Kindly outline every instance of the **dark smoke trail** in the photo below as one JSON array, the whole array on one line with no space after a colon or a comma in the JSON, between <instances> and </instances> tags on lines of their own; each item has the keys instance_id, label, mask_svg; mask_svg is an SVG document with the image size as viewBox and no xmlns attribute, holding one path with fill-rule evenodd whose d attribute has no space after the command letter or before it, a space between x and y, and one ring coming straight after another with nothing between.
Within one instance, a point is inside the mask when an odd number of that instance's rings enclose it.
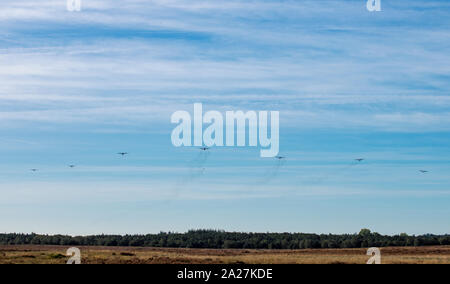
<instances>
[{"instance_id":1,"label":"dark smoke trail","mask_svg":"<svg viewBox=\"0 0 450 284\"><path fill-rule=\"evenodd\" d=\"M203 176L206 170L205 166L208 160L210 155L210 151L201 151L194 159L189 162L188 169L188 173L177 181L172 191L173 193L171 199L175 199L179 196L181 191L183 187L190 184L197 179Z\"/></svg>"},{"instance_id":2,"label":"dark smoke trail","mask_svg":"<svg viewBox=\"0 0 450 284\"><path fill-rule=\"evenodd\" d=\"M256 183L259 185L264 184L265 184L270 182L277 177L279 173L281 168L286 164L286 160L284 159L277 159L277 160L274 166L267 170L265 174L264 175L263 179Z\"/></svg>"}]
</instances>

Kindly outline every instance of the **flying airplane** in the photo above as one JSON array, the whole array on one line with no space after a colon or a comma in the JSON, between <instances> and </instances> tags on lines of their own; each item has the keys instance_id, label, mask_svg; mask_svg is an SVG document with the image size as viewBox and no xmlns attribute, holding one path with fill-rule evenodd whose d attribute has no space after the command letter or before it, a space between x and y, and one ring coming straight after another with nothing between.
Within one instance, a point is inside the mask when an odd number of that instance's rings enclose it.
<instances>
[{"instance_id":1,"label":"flying airplane","mask_svg":"<svg viewBox=\"0 0 450 284\"><path fill-rule=\"evenodd\" d=\"M37 170L39 169L30 169L30 171L35 172L39 171Z\"/></svg>"},{"instance_id":2,"label":"flying airplane","mask_svg":"<svg viewBox=\"0 0 450 284\"><path fill-rule=\"evenodd\" d=\"M120 155L124 156L129 154L126 152L120 152L116 154Z\"/></svg>"},{"instance_id":3,"label":"flying airplane","mask_svg":"<svg viewBox=\"0 0 450 284\"><path fill-rule=\"evenodd\" d=\"M75 168L77 166L73 165L69 165L70 168Z\"/></svg>"},{"instance_id":4,"label":"flying airplane","mask_svg":"<svg viewBox=\"0 0 450 284\"><path fill-rule=\"evenodd\" d=\"M202 147L201 149L200 147L200 150L205 151L209 150L211 148L206 147Z\"/></svg>"},{"instance_id":5,"label":"flying airplane","mask_svg":"<svg viewBox=\"0 0 450 284\"><path fill-rule=\"evenodd\" d=\"M279 160L285 159L287 157L279 156L274 157Z\"/></svg>"},{"instance_id":6,"label":"flying airplane","mask_svg":"<svg viewBox=\"0 0 450 284\"><path fill-rule=\"evenodd\" d=\"M429 171L424 170L420 170L421 173L428 173Z\"/></svg>"},{"instance_id":7,"label":"flying airplane","mask_svg":"<svg viewBox=\"0 0 450 284\"><path fill-rule=\"evenodd\" d=\"M360 158L354 160L360 162L361 162L365 160L366 159Z\"/></svg>"}]
</instances>

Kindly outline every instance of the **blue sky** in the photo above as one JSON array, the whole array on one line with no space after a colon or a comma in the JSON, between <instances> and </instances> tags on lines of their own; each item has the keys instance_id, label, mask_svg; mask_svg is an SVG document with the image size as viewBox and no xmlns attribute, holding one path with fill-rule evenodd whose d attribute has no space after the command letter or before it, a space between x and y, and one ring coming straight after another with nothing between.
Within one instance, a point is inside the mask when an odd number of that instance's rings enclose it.
<instances>
[{"instance_id":1,"label":"blue sky","mask_svg":"<svg viewBox=\"0 0 450 284\"><path fill-rule=\"evenodd\" d=\"M387 234L449 233L450 201L450 148L450 2L442 0L382 1L382 13L368 13L365 0L333 1L275 1L123 0L83 0L81 13L68 13L64 0L0 0L0 216L0 232L65 233L69 234L182 232L194 228L210 228L234 231L276 231L330 233L353 233L364 227ZM212 148L204 164L197 165L203 158L196 148L174 148L170 141L170 115L177 110L192 110L196 102L202 102L205 110L274 110L280 112L280 150L287 159L280 167L274 159L261 159L257 148ZM367 159L355 166L352 160L361 156ZM122 151L131 152L125 159L115 154ZM430 170L429 174L419 174L420 169ZM77 164L76 169L68 169L68 164Z\"/></svg>"}]
</instances>

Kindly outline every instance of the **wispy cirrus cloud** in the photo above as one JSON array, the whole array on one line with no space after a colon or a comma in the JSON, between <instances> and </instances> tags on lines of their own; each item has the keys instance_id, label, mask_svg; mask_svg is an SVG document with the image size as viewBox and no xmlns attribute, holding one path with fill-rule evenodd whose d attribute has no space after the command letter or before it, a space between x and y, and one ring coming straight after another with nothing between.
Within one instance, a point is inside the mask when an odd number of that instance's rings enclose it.
<instances>
[{"instance_id":1,"label":"wispy cirrus cloud","mask_svg":"<svg viewBox=\"0 0 450 284\"><path fill-rule=\"evenodd\" d=\"M66 12L66 0L0 1L0 138L2 162L0 169L0 212L14 217L0 221L3 229L12 231L75 232L121 231L125 233L211 226L226 227L241 220L243 230L306 230L320 232L339 227L338 231L357 231L362 226L389 233L396 230L429 233L423 224L436 231L446 231L448 222L448 144L450 126L450 4L443 0L383 1L383 13L367 13L364 0L247 1L165 0L83 0L83 10L78 13ZM281 112L281 150L288 160L272 180L266 181L276 167L274 160L262 160L249 149L213 149L201 176L180 185L192 169L191 163L199 149L174 149L170 144L170 114L179 109L192 110L193 102L202 102L206 110L277 110ZM367 160L348 171L348 165L361 156ZM167 200L177 203L176 210L167 210ZM272 222L260 219L271 209ZM117 151L130 151L129 157L118 157ZM419 174L420 168L429 170L429 174ZM70 170L68 164L78 164ZM304 220L300 229L298 219Z\"/></svg>"},{"instance_id":2,"label":"wispy cirrus cloud","mask_svg":"<svg viewBox=\"0 0 450 284\"><path fill-rule=\"evenodd\" d=\"M277 2L209 1L123 1L120 5L112 1L85 1L83 12L70 14L64 11L64 1L43 1L38 5L28 1L16 1L12 3L4 3L0 20L7 24L2 30L0 59L4 63L0 69L2 81L0 100L4 120L52 120L61 123L80 122L77 116L86 118L85 122L110 119L108 113L130 117L145 105L160 105L158 118L165 120L171 108L188 107L196 98L205 101L213 108L224 106L223 101L228 101L228 107L255 107L270 106L284 111L290 121L304 121L304 114L314 118L313 126L390 128L416 130L426 122L428 130L446 130L448 79L450 57L447 52L448 22L445 18L430 25L418 26L415 19L422 16L416 8L425 5L418 1L400 11L394 5L381 17L369 18L357 0L338 4L332 1ZM448 13L445 2L433 1L430 5L443 8L439 13ZM39 100L38 109L24 103L24 98L34 101ZM399 17L405 22L398 26ZM410 21L404 19L413 14Z\"/></svg>"}]
</instances>

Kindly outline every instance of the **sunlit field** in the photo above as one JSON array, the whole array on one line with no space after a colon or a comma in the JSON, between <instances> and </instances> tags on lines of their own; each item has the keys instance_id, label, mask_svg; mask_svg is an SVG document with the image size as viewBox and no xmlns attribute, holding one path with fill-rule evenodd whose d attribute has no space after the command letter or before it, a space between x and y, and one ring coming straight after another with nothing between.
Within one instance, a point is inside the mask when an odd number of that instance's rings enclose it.
<instances>
[{"instance_id":1,"label":"sunlit field","mask_svg":"<svg viewBox=\"0 0 450 284\"><path fill-rule=\"evenodd\" d=\"M184 249L152 248L122 247L80 247L83 264L365 264L369 258L366 254L366 249L326 249L304 250L266 250ZM57 246L0 246L0 264L65 264L69 258L65 253L69 247ZM450 246L440 246L438 247L397 247L381 248L382 264L450 264Z\"/></svg>"}]
</instances>

